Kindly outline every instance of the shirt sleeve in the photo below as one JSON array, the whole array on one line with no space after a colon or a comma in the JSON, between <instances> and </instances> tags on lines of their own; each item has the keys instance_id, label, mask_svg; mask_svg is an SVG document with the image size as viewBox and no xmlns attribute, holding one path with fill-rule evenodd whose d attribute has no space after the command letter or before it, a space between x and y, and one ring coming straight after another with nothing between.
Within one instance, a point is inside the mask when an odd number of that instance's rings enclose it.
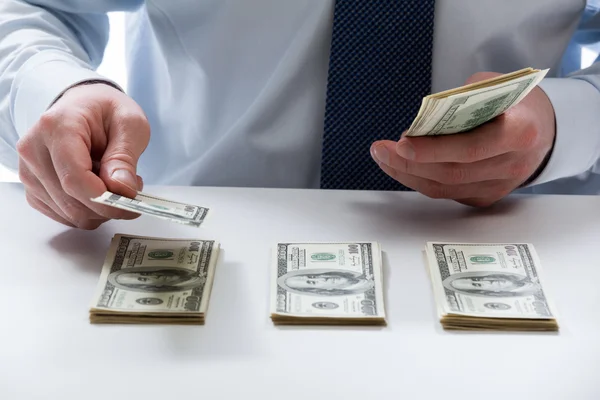
<instances>
[{"instance_id":1,"label":"shirt sleeve","mask_svg":"<svg viewBox=\"0 0 600 400\"><path fill-rule=\"evenodd\" d=\"M549 98L554 108L556 125L556 135L554 147L547 164L538 177L527 186L533 186L564 178L572 177L586 173L600 173L600 62L598 58L590 67L581 69L581 49L586 46L600 43L600 10L595 6L589 4L582 18L581 23L566 52L562 67L565 76L561 78L546 78L539 85Z\"/></svg>"},{"instance_id":2,"label":"shirt sleeve","mask_svg":"<svg viewBox=\"0 0 600 400\"><path fill-rule=\"evenodd\" d=\"M43 112L67 89L79 83L90 80L102 80L119 86L114 82L94 71L101 62L108 39L109 25L107 13L111 11L130 11L140 6L143 0L40 0L34 1L12 0L1 0L0 5L0 94L0 163L16 171L18 163L16 143L35 123Z\"/></svg>"}]
</instances>

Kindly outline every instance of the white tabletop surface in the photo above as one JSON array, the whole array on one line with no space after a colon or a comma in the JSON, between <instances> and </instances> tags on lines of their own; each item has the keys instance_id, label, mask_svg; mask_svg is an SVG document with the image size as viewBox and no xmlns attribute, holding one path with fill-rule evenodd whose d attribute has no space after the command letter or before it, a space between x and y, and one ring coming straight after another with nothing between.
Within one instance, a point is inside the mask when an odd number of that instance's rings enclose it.
<instances>
[{"instance_id":1,"label":"white tabletop surface","mask_svg":"<svg viewBox=\"0 0 600 400\"><path fill-rule=\"evenodd\" d=\"M184 188L146 187L148 193L210 207L214 213L200 229L143 216L133 221L111 221L93 232L65 228L28 207L20 184L0 184L0 316L0 399L377 399L600 399L600 197L559 196L513 197L486 211L477 210L448 201L429 199L415 193L343 192L218 188ZM427 240L482 242L533 242L544 266L546 288L558 309L560 333L456 333L444 331L437 320L432 293L421 254ZM114 233L172 237L217 239L222 247L205 326L148 326L90 325L87 313L109 243ZM388 327L274 327L269 318L269 252L276 241L351 241L356 240L380 241L383 248Z\"/></svg>"}]
</instances>

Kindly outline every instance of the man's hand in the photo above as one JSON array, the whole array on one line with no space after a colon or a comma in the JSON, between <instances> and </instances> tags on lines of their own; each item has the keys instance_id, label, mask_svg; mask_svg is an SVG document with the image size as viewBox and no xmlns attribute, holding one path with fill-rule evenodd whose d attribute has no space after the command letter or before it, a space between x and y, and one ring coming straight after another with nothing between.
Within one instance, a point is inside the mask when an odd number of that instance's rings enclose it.
<instances>
[{"instance_id":1,"label":"man's hand","mask_svg":"<svg viewBox=\"0 0 600 400\"><path fill-rule=\"evenodd\" d=\"M141 108L131 99L120 91L105 84L80 85L68 90L16 144L19 155L19 176L26 189L26 198L31 206L52 219L69 226L93 230L109 219L133 219L140 215L93 203L89 199L109 190L133 198L142 187L142 181L136 172L137 161L149 142L150 132L149 125Z\"/></svg>"},{"instance_id":2,"label":"man's hand","mask_svg":"<svg viewBox=\"0 0 600 400\"><path fill-rule=\"evenodd\" d=\"M373 143L370 153L383 171L401 183L429 197L452 199L467 205L482 207L491 205L510 193L524 183L536 172L552 149L555 133L555 115L550 101L540 88L536 87L518 104L500 116L468 132L445 136L427 137L403 137L398 142L388 141L380 141ZM500 75L495 73L478 73L469 78L467 84Z\"/></svg>"}]
</instances>

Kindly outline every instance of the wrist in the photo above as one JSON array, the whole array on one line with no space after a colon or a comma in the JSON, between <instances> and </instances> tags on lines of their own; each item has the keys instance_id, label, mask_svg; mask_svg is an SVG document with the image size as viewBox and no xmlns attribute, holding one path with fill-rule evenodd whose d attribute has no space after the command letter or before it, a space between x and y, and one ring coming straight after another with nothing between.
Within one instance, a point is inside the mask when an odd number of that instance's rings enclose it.
<instances>
[{"instance_id":1,"label":"wrist","mask_svg":"<svg viewBox=\"0 0 600 400\"><path fill-rule=\"evenodd\" d=\"M557 131L555 110L551 101L543 90L538 87L531 92L530 96L532 103L530 113L534 119L538 128L542 150L545 150L543 158L535 170L518 188L522 188L531 185L544 171L548 165L553 154L556 145Z\"/></svg>"},{"instance_id":2,"label":"wrist","mask_svg":"<svg viewBox=\"0 0 600 400\"><path fill-rule=\"evenodd\" d=\"M540 164L531 176L516 189L519 189L528 186L538 178L542 173L548 164L553 152L556 139L555 136L552 146L545 156Z\"/></svg>"},{"instance_id":3,"label":"wrist","mask_svg":"<svg viewBox=\"0 0 600 400\"><path fill-rule=\"evenodd\" d=\"M73 85L64 90L49 106L48 108L52 107L55 103L63 97L65 93L74 88L82 86L100 84L107 85L119 91L124 93L122 89L117 85L109 81L97 79L89 79L91 80L86 80Z\"/></svg>"}]
</instances>

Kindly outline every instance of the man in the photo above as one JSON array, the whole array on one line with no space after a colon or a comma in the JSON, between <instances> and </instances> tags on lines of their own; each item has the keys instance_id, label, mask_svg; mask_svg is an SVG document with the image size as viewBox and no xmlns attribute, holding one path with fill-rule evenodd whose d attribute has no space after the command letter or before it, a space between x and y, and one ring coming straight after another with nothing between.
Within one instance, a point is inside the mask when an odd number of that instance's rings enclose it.
<instances>
[{"instance_id":1,"label":"man","mask_svg":"<svg viewBox=\"0 0 600 400\"><path fill-rule=\"evenodd\" d=\"M600 154L600 64L576 73L578 77L559 77L561 58L580 22L586 30L599 26L597 15L582 21L585 0L336 0L235 0L231 1L109 0L4 0L0 5L0 93L7 93L0 104L0 161L19 172L30 205L49 217L64 224L91 230L110 218L132 218L136 216L92 203L89 199L109 190L132 198L143 182L155 184L320 188L331 189L416 190L430 197L451 199L473 206L488 206L515 190L557 192L569 180L571 193L599 192L595 167ZM546 79L518 105L495 120L468 133L446 137L399 138L415 116L424 95L530 66L552 69ZM131 10L128 47L129 96L108 80L92 71L101 61L108 30L106 11Z\"/></svg>"}]
</instances>

